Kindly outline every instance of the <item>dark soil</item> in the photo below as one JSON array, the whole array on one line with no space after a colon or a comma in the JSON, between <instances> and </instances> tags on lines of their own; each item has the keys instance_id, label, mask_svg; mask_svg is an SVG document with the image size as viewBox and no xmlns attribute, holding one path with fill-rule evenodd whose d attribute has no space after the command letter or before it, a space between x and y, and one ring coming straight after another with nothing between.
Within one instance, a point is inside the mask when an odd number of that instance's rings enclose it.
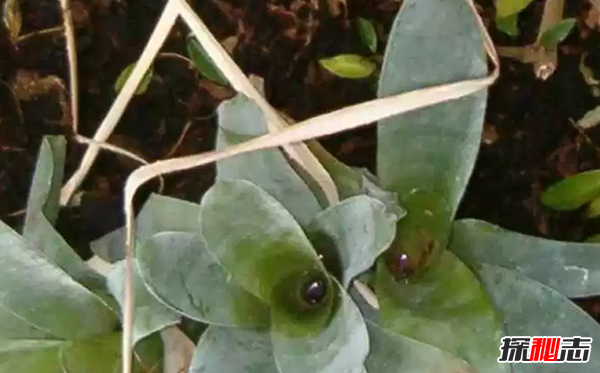
<instances>
[{"instance_id":1,"label":"dark soil","mask_svg":"<svg viewBox=\"0 0 600 373\"><path fill-rule=\"evenodd\" d=\"M545 82L534 77L532 66L503 58L501 79L491 89L482 147L473 177L458 215L479 218L522 233L578 242L600 231L598 220L586 220L580 211L569 213L552 211L540 205L540 192L557 180L577 172L600 167L600 129L578 131L573 123L600 103L577 68L584 52L596 57L600 34L584 24L587 2L567 2L567 16L578 18L577 29L560 45L558 70ZM399 5L395 0L348 1L336 17L323 0L317 10L309 0L213 0L191 2L219 40L236 35L239 41L232 54L244 71L264 78L267 97L274 106L299 120L375 97L373 79L353 80L336 78L319 67L317 59L341 53L370 54L357 37L355 22L358 16L376 21L380 41L379 54L383 53L383 44ZM67 91L58 84L51 85L28 97L13 98L15 82L35 82L52 75L68 88L68 65L62 33L35 36L18 43L11 42L7 29L0 27L0 183L0 219L19 229L40 142L45 134L64 134L70 139L65 173L71 175L86 148L72 140ZM234 92L203 79L182 60L162 57L154 64L155 74L146 93L134 99L110 140L151 161L213 149L216 105ZM114 84L121 71L138 58L163 7L165 0L72 0L72 7L76 25L81 93L80 133L91 138L115 97ZM85 258L90 255L86 243L122 225L121 189L127 176L137 165L126 159L103 152L82 187L82 205L62 209L58 228ZM330 137L322 142L332 153L351 165L374 168L375 152L374 127ZM544 1L537 1L520 16L520 36L511 38L494 29L492 0L478 2L497 45L525 45L534 43ZM62 25L57 0L20 0L24 24L20 35ZM197 201L215 176L212 167L166 177L165 194ZM178 24L162 51L186 55L186 27ZM600 302L592 300L579 302L596 318L600 315ZM158 187L156 182L145 189L145 194Z\"/></svg>"}]
</instances>

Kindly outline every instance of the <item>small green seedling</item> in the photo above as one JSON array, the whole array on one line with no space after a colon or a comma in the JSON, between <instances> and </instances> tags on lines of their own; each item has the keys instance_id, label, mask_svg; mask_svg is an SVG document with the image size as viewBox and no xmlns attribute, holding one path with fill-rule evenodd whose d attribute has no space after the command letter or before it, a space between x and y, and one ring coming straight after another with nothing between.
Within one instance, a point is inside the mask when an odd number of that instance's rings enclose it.
<instances>
[{"instance_id":1,"label":"small green seedling","mask_svg":"<svg viewBox=\"0 0 600 373\"><path fill-rule=\"evenodd\" d=\"M115 83L114 88L117 93L121 91L123 87L133 71L134 67L135 67L135 63L134 63L127 66L121 73L117 79ZM151 67L145 75L142 81L136 90L135 95L141 95L146 92L155 72Z\"/></svg>"},{"instance_id":2,"label":"small green seedling","mask_svg":"<svg viewBox=\"0 0 600 373\"><path fill-rule=\"evenodd\" d=\"M590 217L598 216L598 211L599 205L598 198L600 198L600 170L593 170L591 171L583 172L566 178L549 187L543 194L541 199L543 204L554 209L562 211L570 211L575 210L587 204L590 204L588 215Z\"/></svg>"},{"instance_id":3,"label":"small green seedling","mask_svg":"<svg viewBox=\"0 0 600 373\"><path fill-rule=\"evenodd\" d=\"M371 76L377 69L377 65L371 58L355 54L341 54L328 58L324 58L319 60L320 65L331 73L339 77L349 79L362 79ZM356 27L361 42L371 53L376 53L378 44L378 38L373 23L366 19L358 17L356 21Z\"/></svg>"}]
</instances>

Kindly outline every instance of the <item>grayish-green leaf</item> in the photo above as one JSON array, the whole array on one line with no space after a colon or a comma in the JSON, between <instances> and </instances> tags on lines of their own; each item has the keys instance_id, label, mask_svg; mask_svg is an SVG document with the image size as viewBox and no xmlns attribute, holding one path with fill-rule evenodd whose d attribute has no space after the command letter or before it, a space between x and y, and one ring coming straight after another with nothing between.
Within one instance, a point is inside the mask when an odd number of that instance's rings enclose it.
<instances>
[{"instance_id":1,"label":"grayish-green leaf","mask_svg":"<svg viewBox=\"0 0 600 373\"><path fill-rule=\"evenodd\" d=\"M133 273L134 313L133 330L133 344L135 345L139 341L146 337L167 327L178 323L180 319L179 315L164 305L153 295L147 290L140 276L139 271L136 264ZM112 270L107 277L107 283L111 292L123 309L125 298L124 294L125 272L125 262L122 261L115 264Z\"/></svg>"},{"instance_id":2,"label":"grayish-green leaf","mask_svg":"<svg viewBox=\"0 0 600 373\"><path fill-rule=\"evenodd\" d=\"M506 17L500 18L496 18L495 23L496 21L496 27L501 31L511 36L518 36L519 32L518 27L518 14L514 14Z\"/></svg>"},{"instance_id":3,"label":"grayish-green leaf","mask_svg":"<svg viewBox=\"0 0 600 373\"><path fill-rule=\"evenodd\" d=\"M377 42L378 44L377 34L373 25L372 22L364 18L358 17L356 23L357 21L357 26L359 35L362 42L371 52L375 53L377 50Z\"/></svg>"},{"instance_id":4,"label":"grayish-green leaf","mask_svg":"<svg viewBox=\"0 0 600 373\"><path fill-rule=\"evenodd\" d=\"M51 224L55 223L60 209L59 203L60 191L60 186L63 180L66 149L66 141L64 137L60 136L45 136L42 141L30 190L27 205L23 234L26 239L33 219L38 215L43 213Z\"/></svg>"},{"instance_id":5,"label":"grayish-green leaf","mask_svg":"<svg viewBox=\"0 0 600 373\"><path fill-rule=\"evenodd\" d=\"M182 232L161 232L144 241L136 250L136 257L142 278L149 290L165 304L192 319L210 324L226 326L247 327L268 326L269 311L259 300L231 281L230 277L208 252L202 239L198 234Z\"/></svg>"},{"instance_id":6,"label":"grayish-green leaf","mask_svg":"<svg viewBox=\"0 0 600 373\"><path fill-rule=\"evenodd\" d=\"M540 44L544 47L548 49L553 49L569 35L575 25L577 21L575 18L569 18L561 21L551 27L542 34L540 38Z\"/></svg>"},{"instance_id":7,"label":"grayish-green leaf","mask_svg":"<svg viewBox=\"0 0 600 373\"><path fill-rule=\"evenodd\" d=\"M497 362L499 342L502 335L502 325L493 308L489 298L472 272L451 252L444 250L439 258L426 272L405 281L395 280L389 272L384 262L378 262L376 291L380 306L381 326L393 332L442 349L465 360L477 370L483 372L507 372L508 366Z\"/></svg>"},{"instance_id":8,"label":"grayish-green leaf","mask_svg":"<svg viewBox=\"0 0 600 373\"><path fill-rule=\"evenodd\" d=\"M121 73L114 84L114 88L117 93L121 91L132 72L135 67L136 63L132 63L125 68ZM151 67L146 73L136 90L134 95L141 95L146 92L154 74L153 68Z\"/></svg>"},{"instance_id":9,"label":"grayish-green leaf","mask_svg":"<svg viewBox=\"0 0 600 373\"><path fill-rule=\"evenodd\" d=\"M496 13L498 17L505 17L516 14L526 8L533 0L496 0L495 5L496 3Z\"/></svg>"},{"instance_id":10,"label":"grayish-green leaf","mask_svg":"<svg viewBox=\"0 0 600 373\"><path fill-rule=\"evenodd\" d=\"M352 279L372 266L379 255L388 248L395 236L398 216L387 210L385 205L377 199L363 195L346 199L319 214L309 226L307 231L312 243L316 245L327 258L328 254L332 255L336 265L341 271L340 281L346 289ZM324 263L331 270L325 258Z\"/></svg>"},{"instance_id":11,"label":"grayish-green leaf","mask_svg":"<svg viewBox=\"0 0 600 373\"><path fill-rule=\"evenodd\" d=\"M237 180L244 179L255 183L274 197L303 225L308 224L321 209L320 205L310 189L290 165L280 150L263 150L230 158L217 162L217 180ZM248 98L240 94L233 99L225 102L219 108L219 128L217 139L216 149L221 150L239 143L264 134L268 132L264 116L259 108Z\"/></svg>"},{"instance_id":12,"label":"grayish-green leaf","mask_svg":"<svg viewBox=\"0 0 600 373\"><path fill-rule=\"evenodd\" d=\"M467 219L455 222L452 237L452 241L450 249L468 264L490 264L519 272L543 284L552 288L568 297L585 297L600 294L600 245L587 243L563 242L525 235L507 230L483 221Z\"/></svg>"},{"instance_id":13,"label":"grayish-green leaf","mask_svg":"<svg viewBox=\"0 0 600 373\"><path fill-rule=\"evenodd\" d=\"M544 191L541 200L543 204L557 210L567 211L576 209L589 202L600 195L600 170L593 170L591 171L583 172L566 178L554 184Z\"/></svg>"},{"instance_id":14,"label":"grayish-green leaf","mask_svg":"<svg viewBox=\"0 0 600 373\"><path fill-rule=\"evenodd\" d=\"M324 68L333 74L342 78L355 79L365 78L371 75L376 69L376 64L367 58L359 55L351 54L341 54L336 56L319 60L319 64Z\"/></svg>"},{"instance_id":15,"label":"grayish-green leaf","mask_svg":"<svg viewBox=\"0 0 600 373\"><path fill-rule=\"evenodd\" d=\"M400 218L404 217L407 213L398 204L398 198L397 194L386 190L381 187L379 180L366 169L360 169L349 167L330 154L325 148L315 141L309 141L307 144L310 150L315 156L331 176L342 200L351 197L365 194L379 200L385 204L389 211L395 214Z\"/></svg>"},{"instance_id":16,"label":"grayish-green leaf","mask_svg":"<svg viewBox=\"0 0 600 373\"><path fill-rule=\"evenodd\" d=\"M370 343L370 351L366 361L367 372L380 373L444 373L448 372L457 373L475 373L476 371L463 360L447 352L435 347L401 335L385 330L374 322L367 320Z\"/></svg>"},{"instance_id":17,"label":"grayish-green leaf","mask_svg":"<svg viewBox=\"0 0 600 373\"><path fill-rule=\"evenodd\" d=\"M207 191L202 199L200 217L201 232L208 249L237 283L267 303L271 301L273 287L296 270L310 270L323 271L322 266L311 244L298 223L277 200L255 184L244 180L235 181L219 181Z\"/></svg>"},{"instance_id":18,"label":"grayish-green leaf","mask_svg":"<svg viewBox=\"0 0 600 373\"><path fill-rule=\"evenodd\" d=\"M346 292L342 289L340 284L336 282L335 286L339 286L339 307L326 328L317 335L304 338L290 337L284 333L280 332L276 324L271 329L274 357L280 372L285 373L303 373L307 372L324 373L358 373L363 372L363 365L369 350L369 339L365 322L358 308Z\"/></svg>"},{"instance_id":19,"label":"grayish-green leaf","mask_svg":"<svg viewBox=\"0 0 600 373\"><path fill-rule=\"evenodd\" d=\"M56 230L53 225L58 216L60 191L62 185L64 164L66 149L66 142L64 137L52 136L45 136L42 141L30 189L23 231L23 237L29 246L38 250L51 262L61 268L76 280L90 289L97 290L104 288L104 277L89 267L76 253Z\"/></svg>"},{"instance_id":20,"label":"grayish-green leaf","mask_svg":"<svg viewBox=\"0 0 600 373\"><path fill-rule=\"evenodd\" d=\"M36 251L28 249L24 241L4 223L0 222L0 284L0 336L3 340L18 339L63 339L72 340L99 334L112 330L118 322L116 316L103 301L73 279L60 269L50 263Z\"/></svg>"},{"instance_id":21,"label":"grayish-green leaf","mask_svg":"<svg viewBox=\"0 0 600 373\"><path fill-rule=\"evenodd\" d=\"M492 265L482 264L475 267L496 307L502 312L507 335L514 336L555 336L570 337L574 336L591 337L598 341L600 337L600 327L597 322L568 299L552 289L532 280L520 273ZM600 350L592 348L589 363L582 364L516 364L514 368L517 373L587 373L600 370Z\"/></svg>"},{"instance_id":22,"label":"grayish-green leaf","mask_svg":"<svg viewBox=\"0 0 600 373\"><path fill-rule=\"evenodd\" d=\"M227 80L213 62L202 46L194 36L190 35L187 39L186 45L189 58L193 61L194 65L201 75L214 82L221 85L227 85L228 81Z\"/></svg>"},{"instance_id":23,"label":"grayish-green leaf","mask_svg":"<svg viewBox=\"0 0 600 373\"><path fill-rule=\"evenodd\" d=\"M278 371L274 361L269 333L250 330L211 326L204 333L197 346L188 373L283 373Z\"/></svg>"},{"instance_id":24,"label":"grayish-green leaf","mask_svg":"<svg viewBox=\"0 0 600 373\"><path fill-rule=\"evenodd\" d=\"M145 240L157 233L165 231L188 232L199 232L199 227L198 220L200 208L198 204L179 199L157 194L152 194L146 202L136 218L135 229L136 227L136 244L140 244ZM90 244L92 251L101 258L109 262L113 263L124 259L125 237L125 231L123 227L104 236Z\"/></svg>"},{"instance_id":25,"label":"grayish-green leaf","mask_svg":"<svg viewBox=\"0 0 600 373\"><path fill-rule=\"evenodd\" d=\"M433 243L429 246L444 248L450 232L451 222L462 197L475 162L480 142L487 95L487 91L482 91L468 97L432 106L379 121L378 134L377 175L385 189L399 194L401 206L410 213L399 222L401 234L398 242L405 250L414 254L422 251L422 241L423 233ZM488 70L482 39L475 15L467 1L428 0L405 0L391 31L380 78L378 97L383 97L441 84L485 77Z\"/></svg>"}]
</instances>

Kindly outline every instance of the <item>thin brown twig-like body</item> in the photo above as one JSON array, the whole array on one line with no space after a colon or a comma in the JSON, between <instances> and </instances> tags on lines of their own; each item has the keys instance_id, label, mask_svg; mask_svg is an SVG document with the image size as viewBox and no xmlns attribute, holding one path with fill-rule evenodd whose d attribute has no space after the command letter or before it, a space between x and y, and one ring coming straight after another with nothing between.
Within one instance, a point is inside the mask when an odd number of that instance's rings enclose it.
<instances>
[{"instance_id":1,"label":"thin brown twig-like body","mask_svg":"<svg viewBox=\"0 0 600 373\"><path fill-rule=\"evenodd\" d=\"M30 33L19 36L16 43L20 43L35 37L39 36L55 34L61 33L65 30L64 26L57 26L55 27L41 30L30 32Z\"/></svg>"},{"instance_id":2,"label":"thin brown twig-like body","mask_svg":"<svg viewBox=\"0 0 600 373\"><path fill-rule=\"evenodd\" d=\"M79 120L79 96L78 73L77 55L75 37L75 33L69 0L60 0L66 44L67 53L69 65L69 80L71 103L71 120L72 130L74 134L78 134Z\"/></svg>"}]
</instances>

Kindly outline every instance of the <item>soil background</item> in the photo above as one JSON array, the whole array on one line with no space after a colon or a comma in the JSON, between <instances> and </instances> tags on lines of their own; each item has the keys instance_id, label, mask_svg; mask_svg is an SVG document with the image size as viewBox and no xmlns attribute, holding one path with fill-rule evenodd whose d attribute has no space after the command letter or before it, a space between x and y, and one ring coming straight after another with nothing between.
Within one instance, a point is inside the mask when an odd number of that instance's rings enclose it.
<instances>
[{"instance_id":1,"label":"soil background","mask_svg":"<svg viewBox=\"0 0 600 373\"><path fill-rule=\"evenodd\" d=\"M599 78L600 34L585 22L590 13L588 1L567 1L565 17L576 17L578 26L560 46L558 69L546 82L535 78L532 66L503 57L500 80L491 88L482 146L473 175L458 216L477 218L526 234L568 241L583 241L588 235L600 233L600 220L585 218L581 210L569 213L552 211L540 204L540 193L552 183L574 173L600 167L600 128L581 131L573 124L600 103L578 68L583 56ZM373 54L361 43L356 26L358 16L374 21L379 39L378 56L382 55L391 24L401 4L395 0L348 0L344 1L286 0L191 0L192 4L219 41L234 37L237 42L231 54L245 72L264 78L266 98L276 107L298 121L375 97L376 77L358 80L337 78L319 66L318 59L344 53ZM4 24L0 30L0 219L19 230L42 136L61 133L69 139L65 175L73 173L86 148L73 140L68 100L68 65L62 31L27 37L15 43ZM184 60L172 54L186 55L187 28L180 23L170 36L154 66L154 75L146 93L135 97L109 141L152 161L211 150L214 144L216 106L235 93L204 78ZM76 28L80 91L80 133L91 138L116 96L114 84L123 69L138 58L164 5L164 0L72 0L72 11ZM103 151L80 189L81 204L61 210L58 229L85 259L91 255L88 243L123 224L121 190L128 174L138 165L127 159ZM375 169L375 126L326 138L322 143L336 156L349 165ZM497 45L525 46L535 41L544 1L536 1L519 16L519 37L510 37L496 30L492 0L476 1ZM58 0L20 0L23 35L63 25ZM166 177L163 193L197 202L214 178L214 168L208 167ZM596 298L577 302L599 320L600 303ZM159 183L150 183L136 202L141 203L149 192L156 191Z\"/></svg>"}]
</instances>

